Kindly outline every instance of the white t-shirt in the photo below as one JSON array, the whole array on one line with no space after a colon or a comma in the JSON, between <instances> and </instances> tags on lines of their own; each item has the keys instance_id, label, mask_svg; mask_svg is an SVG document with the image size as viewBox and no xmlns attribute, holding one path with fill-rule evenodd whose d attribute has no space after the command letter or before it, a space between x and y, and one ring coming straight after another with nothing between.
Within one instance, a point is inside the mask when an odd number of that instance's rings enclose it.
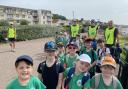
<instances>
[{"instance_id":1,"label":"white t-shirt","mask_svg":"<svg viewBox=\"0 0 128 89\"><path fill-rule=\"evenodd\" d=\"M97 52L98 56L103 57L107 54L110 54L110 49L105 47L106 48L99 48Z\"/></svg>"},{"instance_id":2,"label":"white t-shirt","mask_svg":"<svg viewBox=\"0 0 128 89\"><path fill-rule=\"evenodd\" d=\"M101 59L97 60L97 65L100 65L101 63L102 58L107 54L110 54L110 49L105 47L106 48L99 48L97 52L97 53L100 58Z\"/></svg>"}]
</instances>

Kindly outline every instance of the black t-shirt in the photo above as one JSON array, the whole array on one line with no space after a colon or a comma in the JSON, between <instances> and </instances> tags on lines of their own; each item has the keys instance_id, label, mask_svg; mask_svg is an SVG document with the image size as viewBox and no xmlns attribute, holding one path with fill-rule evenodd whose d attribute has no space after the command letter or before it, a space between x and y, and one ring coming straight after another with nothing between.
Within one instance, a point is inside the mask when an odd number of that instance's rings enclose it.
<instances>
[{"instance_id":1,"label":"black t-shirt","mask_svg":"<svg viewBox=\"0 0 128 89\"><path fill-rule=\"evenodd\" d=\"M46 63L45 61L44 69L43 70L43 74L41 68L41 62L38 67L38 68L37 72L38 70L38 73L41 73L43 78L43 83L47 88L45 89L56 89L56 87L58 83L59 73L60 73L64 72L64 68L62 64L55 62L51 67L47 67ZM57 68L58 67L60 68Z\"/></svg>"}]
</instances>

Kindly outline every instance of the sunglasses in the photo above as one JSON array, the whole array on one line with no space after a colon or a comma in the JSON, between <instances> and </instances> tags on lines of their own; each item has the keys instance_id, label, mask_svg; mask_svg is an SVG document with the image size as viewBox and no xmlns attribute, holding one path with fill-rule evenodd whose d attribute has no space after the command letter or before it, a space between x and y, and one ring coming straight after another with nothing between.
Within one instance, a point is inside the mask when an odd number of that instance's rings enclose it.
<instances>
[{"instance_id":1,"label":"sunglasses","mask_svg":"<svg viewBox=\"0 0 128 89\"><path fill-rule=\"evenodd\" d=\"M67 47L70 49L76 49L76 47L72 46Z\"/></svg>"}]
</instances>

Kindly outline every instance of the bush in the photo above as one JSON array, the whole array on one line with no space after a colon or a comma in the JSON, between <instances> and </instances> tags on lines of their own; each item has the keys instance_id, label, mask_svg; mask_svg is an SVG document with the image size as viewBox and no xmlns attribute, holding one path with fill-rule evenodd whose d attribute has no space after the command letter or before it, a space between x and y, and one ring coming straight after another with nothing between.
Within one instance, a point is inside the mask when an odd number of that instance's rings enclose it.
<instances>
[{"instance_id":1,"label":"bush","mask_svg":"<svg viewBox=\"0 0 128 89\"><path fill-rule=\"evenodd\" d=\"M20 25L28 25L29 23L29 21L23 19L21 20L20 21Z\"/></svg>"},{"instance_id":2,"label":"bush","mask_svg":"<svg viewBox=\"0 0 128 89\"><path fill-rule=\"evenodd\" d=\"M58 30L59 32L59 27L47 26L41 26L37 25L39 26L21 26L17 27L17 40L21 41L24 40L29 40L41 38L46 37L51 37L55 36L55 34Z\"/></svg>"},{"instance_id":3,"label":"bush","mask_svg":"<svg viewBox=\"0 0 128 89\"><path fill-rule=\"evenodd\" d=\"M10 23L6 20L0 20L0 26L8 26L9 24Z\"/></svg>"},{"instance_id":4,"label":"bush","mask_svg":"<svg viewBox=\"0 0 128 89\"><path fill-rule=\"evenodd\" d=\"M31 26L29 25L30 26L24 25L18 25L20 26L16 26L17 37L17 41L22 41L36 39L46 37L54 37L57 31L58 33L60 31L60 27L50 26L36 25ZM7 33L7 28L9 27L1 27L0 29L1 37L7 38L5 37L5 33L4 35L3 32L6 33Z\"/></svg>"}]
</instances>

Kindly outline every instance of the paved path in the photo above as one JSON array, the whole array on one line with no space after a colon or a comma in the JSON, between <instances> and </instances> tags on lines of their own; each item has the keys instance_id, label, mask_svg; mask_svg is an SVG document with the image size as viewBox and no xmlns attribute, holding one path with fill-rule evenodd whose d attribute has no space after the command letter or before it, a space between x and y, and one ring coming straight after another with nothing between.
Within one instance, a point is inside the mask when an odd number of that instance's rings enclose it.
<instances>
[{"instance_id":1,"label":"paved path","mask_svg":"<svg viewBox=\"0 0 128 89\"><path fill-rule=\"evenodd\" d=\"M9 44L4 44L0 45L0 89L5 89L5 88L11 79L15 77L16 75L15 67L14 64L17 57L23 54L25 54L29 55L33 58L34 62L34 72L33 74L37 76L37 72L36 71L37 68L39 63L43 60L44 55L43 51L43 47L44 43L50 40L54 40L51 38L45 38L41 39L33 40L29 41L17 42L16 45L16 52L11 52L9 46Z\"/></svg>"},{"instance_id":2,"label":"paved path","mask_svg":"<svg viewBox=\"0 0 128 89\"><path fill-rule=\"evenodd\" d=\"M25 54L29 55L33 58L34 62L34 73L32 74L36 75L37 75L37 74L36 70L38 65L42 60L41 56L44 55L43 52L43 47L44 43L48 41L48 40L52 40L52 38L43 38L45 39L40 39L28 41L18 42L16 44L16 52L11 52L9 46L9 44L4 44L0 45L0 89L5 89L5 88L11 79L15 77L16 75L15 68L14 64L17 57L23 54Z\"/></svg>"}]
</instances>

